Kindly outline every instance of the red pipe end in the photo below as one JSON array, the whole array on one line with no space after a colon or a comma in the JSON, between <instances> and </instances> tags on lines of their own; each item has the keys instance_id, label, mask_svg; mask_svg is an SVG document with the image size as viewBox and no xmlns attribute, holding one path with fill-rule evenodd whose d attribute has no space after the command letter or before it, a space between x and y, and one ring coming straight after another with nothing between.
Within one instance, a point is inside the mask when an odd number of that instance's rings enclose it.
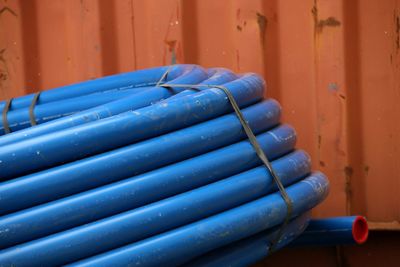
<instances>
[{"instance_id":1,"label":"red pipe end","mask_svg":"<svg viewBox=\"0 0 400 267\"><path fill-rule=\"evenodd\" d=\"M368 238L369 232L368 226L367 222L365 218L361 216L357 216L353 223L352 228L352 234L354 239L357 244L361 244L365 243Z\"/></svg>"}]
</instances>

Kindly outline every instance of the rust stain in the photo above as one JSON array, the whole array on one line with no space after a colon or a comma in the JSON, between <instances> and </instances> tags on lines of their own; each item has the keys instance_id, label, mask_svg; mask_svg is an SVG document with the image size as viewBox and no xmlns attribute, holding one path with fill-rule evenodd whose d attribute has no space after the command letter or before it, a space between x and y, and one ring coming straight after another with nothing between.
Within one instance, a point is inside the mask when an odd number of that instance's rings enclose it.
<instances>
[{"instance_id":1,"label":"rust stain","mask_svg":"<svg viewBox=\"0 0 400 267\"><path fill-rule=\"evenodd\" d=\"M335 18L336 17L331 16L325 19L320 19L319 16L318 12L317 1L315 0L314 3L313 7L311 10L314 22L314 35L317 36L317 34L322 33L323 29L326 27L339 27L341 24L341 22Z\"/></svg>"},{"instance_id":2,"label":"rust stain","mask_svg":"<svg viewBox=\"0 0 400 267\"><path fill-rule=\"evenodd\" d=\"M176 52L175 52L176 50L177 40L166 40L164 41L167 46L168 46L168 50L171 54L171 64L176 64Z\"/></svg>"},{"instance_id":3,"label":"rust stain","mask_svg":"<svg viewBox=\"0 0 400 267\"><path fill-rule=\"evenodd\" d=\"M365 175L368 175L370 168L367 164L365 167L364 165L364 169Z\"/></svg>"},{"instance_id":4,"label":"rust stain","mask_svg":"<svg viewBox=\"0 0 400 267\"><path fill-rule=\"evenodd\" d=\"M175 45L176 47L177 40L166 40L164 41L165 43L168 47L169 48L169 52L173 52L175 49Z\"/></svg>"},{"instance_id":5,"label":"rust stain","mask_svg":"<svg viewBox=\"0 0 400 267\"><path fill-rule=\"evenodd\" d=\"M326 165L324 161L319 161L319 165L322 167L325 167Z\"/></svg>"},{"instance_id":6,"label":"rust stain","mask_svg":"<svg viewBox=\"0 0 400 267\"><path fill-rule=\"evenodd\" d=\"M322 137L319 133L318 138L318 150L320 150L322 142Z\"/></svg>"},{"instance_id":7,"label":"rust stain","mask_svg":"<svg viewBox=\"0 0 400 267\"><path fill-rule=\"evenodd\" d=\"M268 21L266 17L262 14L257 12L256 14L257 16L257 23L259 27L260 41L262 43L262 47L264 46L265 36L266 29L268 24Z\"/></svg>"},{"instance_id":8,"label":"rust stain","mask_svg":"<svg viewBox=\"0 0 400 267\"><path fill-rule=\"evenodd\" d=\"M8 79L8 69L6 61L4 57L4 53L6 52L6 49L4 48L0 50L0 61L4 66L5 69L0 69L0 82Z\"/></svg>"},{"instance_id":9,"label":"rust stain","mask_svg":"<svg viewBox=\"0 0 400 267\"><path fill-rule=\"evenodd\" d=\"M12 14L13 16L18 17L17 13L10 8L6 6L4 7L0 10L0 15L1 15L6 12L8 12Z\"/></svg>"},{"instance_id":10,"label":"rust stain","mask_svg":"<svg viewBox=\"0 0 400 267\"><path fill-rule=\"evenodd\" d=\"M317 31L316 31L318 23L318 13L317 2L318 1L314 0L314 4L311 10L312 16L313 16L314 26L314 37L316 37L316 35Z\"/></svg>"},{"instance_id":11,"label":"rust stain","mask_svg":"<svg viewBox=\"0 0 400 267\"><path fill-rule=\"evenodd\" d=\"M337 27L341 25L341 22L339 21L334 17L328 17L328 18L323 20L319 20L317 26L319 30L320 28L321 32L323 28L327 26L328 27Z\"/></svg>"},{"instance_id":12,"label":"rust stain","mask_svg":"<svg viewBox=\"0 0 400 267\"><path fill-rule=\"evenodd\" d=\"M351 166L347 166L344 168L345 178L345 184L346 202L346 212L348 215L351 214L351 209L352 211L351 204L352 194L351 181L354 171L352 167Z\"/></svg>"}]
</instances>

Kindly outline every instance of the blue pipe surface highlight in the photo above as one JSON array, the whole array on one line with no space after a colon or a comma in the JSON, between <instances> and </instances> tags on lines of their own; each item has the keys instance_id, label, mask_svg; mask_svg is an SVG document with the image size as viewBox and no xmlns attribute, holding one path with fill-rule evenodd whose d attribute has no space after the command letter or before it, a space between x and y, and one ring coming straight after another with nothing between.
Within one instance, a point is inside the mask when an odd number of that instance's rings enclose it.
<instances>
[{"instance_id":1,"label":"blue pipe surface highlight","mask_svg":"<svg viewBox=\"0 0 400 267\"><path fill-rule=\"evenodd\" d=\"M158 137L91 157L83 159L5 182L0 184L1 205L0 210L4 213L14 211L44 203L84 191L155 169L199 155L235 143L247 137L236 115L232 113L227 115ZM280 118L280 106L275 100L267 100L243 109L243 114L255 134L260 133L277 125Z\"/></svg>"},{"instance_id":2,"label":"blue pipe surface highlight","mask_svg":"<svg viewBox=\"0 0 400 267\"><path fill-rule=\"evenodd\" d=\"M11 143L35 136L51 133L71 127L83 124L112 116L126 111L138 109L167 98L185 89L183 88L174 88L154 87L152 88L140 93L117 100L83 111L74 114L67 117L62 118L19 131L13 134L9 134L0 139L5 139L5 141L0 142L0 146L5 144L1 142ZM185 83L196 84L208 78L207 72L201 67L193 65L178 65L171 68L170 74L176 72L177 69L181 75L171 81L175 83ZM5 129L0 128L0 135ZM173 77L176 75L168 75L168 77Z\"/></svg>"},{"instance_id":3,"label":"blue pipe surface highlight","mask_svg":"<svg viewBox=\"0 0 400 267\"><path fill-rule=\"evenodd\" d=\"M43 265L61 265L126 245L199 220L235 207L256 199L277 190L276 184L265 167L259 167L231 177L145 206L92 223L88 224L47 237L4 250L0 255L0 263L9 263L19 266L24 266L28 264ZM278 160L273 165L284 185L292 184L306 176L310 171L309 158L304 152L296 152L286 157Z\"/></svg>"},{"instance_id":4,"label":"blue pipe surface highlight","mask_svg":"<svg viewBox=\"0 0 400 267\"><path fill-rule=\"evenodd\" d=\"M243 240L240 240L229 245L210 252L184 264L182 267L244 267L251 266L270 255L270 251L272 244L275 240L276 236L279 234L280 226L278 226L271 229L259 233ZM292 220L286 225L279 241L273 248L274 251L278 250L286 246L302 233L306 228L310 219L310 214L307 212Z\"/></svg>"},{"instance_id":5,"label":"blue pipe surface highlight","mask_svg":"<svg viewBox=\"0 0 400 267\"><path fill-rule=\"evenodd\" d=\"M284 221L286 214L286 205L279 192L277 192L246 204L193 223L147 239L74 263L67 266L125 266L129 265L152 266L162 266L167 263L171 266L178 266L196 257L218 248L278 225ZM293 203L293 217L296 217L317 205L327 196L329 189L328 179L321 173L315 173L305 179L287 188L287 192ZM0 258L0 262L9 263L13 261ZM22 258L16 258L19 262Z\"/></svg>"},{"instance_id":6,"label":"blue pipe surface highlight","mask_svg":"<svg viewBox=\"0 0 400 267\"><path fill-rule=\"evenodd\" d=\"M0 249L25 242L110 216L154 202L216 181L236 174L255 167L261 163L252 146L247 140L178 163L118 182L65 198L1 217L0 224ZM258 141L270 160L275 159L293 150L296 138L293 128L284 125L258 136ZM306 162L307 156L302 154L304 158L303 167L309 166L311 162ZM284 158L300 161L300 157L286 157Z\"/></svg>"}]
</instances>

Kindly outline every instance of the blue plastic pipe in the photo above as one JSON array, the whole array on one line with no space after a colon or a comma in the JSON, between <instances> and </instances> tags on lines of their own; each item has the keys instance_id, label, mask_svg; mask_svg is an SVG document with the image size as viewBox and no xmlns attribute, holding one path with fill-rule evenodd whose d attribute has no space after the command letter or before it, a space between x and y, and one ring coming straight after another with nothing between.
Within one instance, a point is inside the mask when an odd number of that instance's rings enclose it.
<instances>
[{"instance_id":1,"label":"blue plastic pipe","mask_svg":"<svg viewBox=\"0 0 400 267\"><path fill-rule=\"evenodd\" d=\"M51 146L51 141L55 138L61 138L61 140L56 139L54 142L64 144L67 137L74 146L72 154L76 157L81 157L83 152L78 153L76 150L84 151L84 155L97 152L112 147L125 145L139 139L143 139L197 123L223 114L231 110L231 108L225 96L220 90L215 89L213 90L207 90L192 96L184 97L168 103L160 103L147 108L140 109L134 112L127 112L118 116L114 116L108 120L101 120L82 127L64 131L55 137L53 134L49 135L48 131L52 131L54 125L58 125L64 127L63 123L64 119L58 120L0 137L0 146L4 146L19 141L28 139L44 133L43 139L36 139L39 144L44 141ZM252 75L247 75L241 80L227 84L228 87L235 96L238 102L241 107L257 102L263 97L263 82L258 76ZM223 83L236 78L231 72L226 72L222 74L218 71L218 76L213 76L206 80L214 84ZM23 147L31 147L32 143L24 143ZM121 135L121 132L129 132L129 135ZM117 136L119 138L109 138L111 137Z\"/></svg>"},{"instance_id":2,"label":"blue plastic pipe","mask_svg":"<svg viewBox=\"0 0 400 267\"><path fill-rule=\"evenodd\" d=\"M6 247L31 240L77 226L133 209L198 187L238 173L260 163L252 149L251 145L245 141L237 144L157 170L138 176L76 195L48 203L2 217L0 221L0 248ZM293 132L285 133L285 128L278 129L259 136L260 143L267 149L271 159L293 149ZM294 156L285 158L299 164L298 169L299 175L309 168L310 163L307 156L300 152ZM289 175L283 167L282 159L277 161L278 170L282 172L283 177ZM275 137L288 138L283 142L277 142ZM236 159L238 164L225 165L222 170L218 169L225 164L232 163ZM245 150L238 153L240 147ZM237 155L231 156L227 153L234 153Z\"/></svg>"},{"instance_id":3,"label":"blue plastic pipe","mask_svg":"<svg viewBox=\"0 0 400 267\"><path fill-rule=\"evenodd\" d=\"M67 99L38 105L34 109L35 118L38 125L46 122L73 114L77 112L81 111L113 101L123 98L145 91L151 87L139 87L133 89L115 90L111 90ZM21 108L19 109L8 111L8 122L11 128L16 131L26 128L31 127L29 108ZM3 127L1 123L0 122L0 127Z\"/></svg>"},{"instance_id":4,"label":"blue plastic pipe","mask_svg":"<svg viewBox=\"0 0 400 267\"><path fill-rule=\"evenodd\" d=\"M179 227L238 206L263 196L276 190L276 186L266 167L259 167L248 171L214 183L157 202L89 224L84 225L73 229L4 250L0 255L0 263L8 263L20 266L29 264L40 265L60 265L104 252ZM308 174L310 170L309 159L303 152L297 152L282 159L277 160L274 167L280 175L283 185L292 184ZM3 243L4 238L0 238Z\"/></svg>"},{"instance_id":5,"label":"blue plastic pipe","mask_svg":"<svg viewBox=\"0 0 400 267\"><path fill-rule=\"evenodd\" d=\"M163 66L161 67L151 68L147 69L124 73L109 76L87 81L48 90L41 92L40 98L38 100L38 105L47 103L85 95L97 92L100 92L112 89L122 89L149 86L154 86L160 80L164 73L168 70L169 66ZM14 98L10 106L11 110L29 107L33 98L34 94L30 94L20 97ZM170 68L171 72L168 76L172 79L178 76L182 73L184 65L179 65L174 69ZM4 107L5 101L0 101L0 107L1 111Z\"/></svg>"},{"instance_id":6,"label":"blue plastic pipe","mask_svg":"<svg viewBox=\"0 0 400 267\"><path fill-rule=\"evenodd\" d=\"M218 81L229 72L231 75L235 75L235 79L241 78L244 75L238 75L233 73L229 70L224 68L209 68L211 69L207 69L207 71L210 77L212 75L213 80L212 78L206 80L199 84L211 86L214 85L222 85L222 83ZM178 93L163 101L168 101L172 99L181 98L179 97L186 96L195 93L199 91L207 88L189 88L189 89L182 90L184 91ZM168 85L168 82L164 84Z\"/></svg>"},{"instance_id":7,"label":"blue plastic pipe","mask_svg":"<svg viewBox=\"0 0 400 267\"><path fill-rule=\"evenodd\" d=\"M54 137L58 137L58 135L50 134L35 139L2 146L4 147L0 152L0 167L2 171L0 178L12 178L44 169L89 155L90 149L86 151L79 150L79 145L75 143L67 137L60 139L54 141ZM59 125L63 121L65 126L71 123L75 124L77 118L79 124L90 121L90 113L95 120L112 115L111 109L105 109L103 114L93 110L103 108L108 105L113 105L114 110L129 109L128 106L134 109L149 105L149 101L158 100L158 96L162 94L172 94L173 90L157 87L106 104L53 121L47 123L45 127L55 124ZM90 142L85 145L89 147L99 152L102 142L91 134L98 129L92 129L93 125L86 125L86 129L90 128L89 138ZM68 133L76 137L80 134L75 129L71 129ZM121 129L126 125L121 125L120 130L117 134L119 136L127 129ZM104 141L105 146L109 145L110 136ZM133 103L139 104L139 106L132 107ZM79 157L79 151L85 155ZM156 95L156 99L149 96ZM125 108L121 101L125 101ZM61 135L66 134L64 130ZM113 147L108 147L107 151ZM196 76L192 72L192 76ZM62 149L63 153L59 153Z\"/></svg>"},{"instance_id":8,"label":"blue plastic pipe","mask_svg":"<svg viewBox=\"0 0 400 267\"><path fill-rule=\"evenodd\" d=\"M280 224L284 221L286 214L286 204L278 192L238 207L162 234L92 257L70 265L71 266L161 266L165 265L172 266L178 266L198 256L218 248ZM305 179L287 188L288 195L293 201L293 217L296 217L317 205L327 196L329 187L328 181L322 173L315 173ZM1 258L0 262L13 263L10 259L6 260ZM17 254L18 249L10 250ZM33 257L27 260L34 260Z\"/></svg>"},{"instance_id":9,"label":"blue plastic pipe","mask_svg":"<svg viewBox=\"0 0 400 267\"><path fill-rule=\"evenodd\" d=\"M47 123L45 127L40 127L44 125L40 125L27 129L35 129L33 133L40 135L45 133L49 133L68 128L74 126L84 124L90 121L94 121L121 113L129 110L133 110L150 105L150 104L167 98L185 89L182 88L174 88L154 87L143 92L117 100L83 111L79 112L67 117L52 121ZM170 82L176 83L185 83L196 84L208 78L207 72L201 67L193 65L178 65L171 68L171 73L177 68L182 74ZM17 136L22 136L26 138L32 136L32 132L27 130ZM0 126L0 134L4 131L3 126Z\"/></svg>"},{"instance_id":10,"label":"blue plastic pipe","mask_svg":"<svg viewBox=\"0 0 400 267\"><path fill-rule=\"evenodd\" d=\"M147 127L143 122L151 123L152 128L158 128L159 130L151 132L147 130L147 136L160 134L182 122L173 113L169 113L169 117L174 116L175 124L169 124L162 129L160 129L160 125L165 125L168 118L165 114L161 115L154 114L152 106L142 112L139 111L134 113L130 112L119 117L93 124L89 123L81 127L75 127L53 134L49 134L27 140L16 144L5 146L13 136L18 135L25 134L24 131L5 136L0 139L4 147L0 152L1 165L5 165L10 161L19 165L30 162L23 167L26 173L30 170L39 169L43 165L50 167L58 163L72 161L93 154L109 150L116 147L129 144L142 138L138 129ZM218 70L207 81L216 84L228 82L236 78L236 75L228 71ZM191 105L196 105L197 110L194 110L193 119L189 117L187 121L191 119L197 122L202 118L198 115L198 101L196 98ZM121 132L133 132L126 135L121 135ZM22 174L22 169L18 167L18 172ZM204 112L208 117L211 111ZM134 119L142 116L140 121ZM114 136L119 136L114 139L109 138ZM13 164L7 164L11 169ZM62 149L64 153L57 153ZM165 108L165 103L160 106ZM184 101L179 104L186 104ZM158 111L165 111L162 108ZM37 165L34 160L38 161ZM189 110L191 106L187 106Z\"/></svg>"},{"instance_id":11,"label":"blue plastic pipe","mask_svg":"<svg viewBox=\"0 0 400 267\"><path fill-rule=\"evenodd\" d=\"M101 154L66 164L37 173L32 174L8 181L0 184L0 210L18 210L54 200L126 178L155 169L232 144L246 137L241 124L235 114L231 113L227 115L155 138ZM280 116L280 107L276 101L268 100L243 109L243 113L255 135L278 125Z\"/></svg>"},{"instance_id":12,"label":"blue plastic pipe","mask_svg":"<svg viewBox=\"0 0 400 267\"><path fill-rule=\"evenodd\" d=\"M129 110L133 110L150 105L150 104L169 97L183 90L180 88L175 89L171 88L167 89L162 87L154 87L145 92L139 93L132 96L110 102L106 104L82 111L70 116L64 120L61 118L52 124L48 123L46 127L47 133L77 125L104 118ZM206 79L208 76L205 70L199 66L191 65L186 65L182 66L177 66L183 69L182 75L173 80L174 83L198 83ZM0 131L3 131L2 125ZM13 128L11 128L12 132Z\"/></svg>"},{"instance_id":13,"label":"blue plastic pipe","mask_svg":"<svg viewBox=\"0 0 400 267\"><path fill-rule=\"evenodd\" d=\"M287 226L281 240L276 247L277 249L289 245L290 247L317 246L327 246L355 244L360 244L366 241L368 234L368 227L365 218L360 216L351 216L347 217L339 217L323 219L312 219L305 230L304 227L295 234L288 235L291 231L292 224L296 222L297 218ZM264 231L247 239L238 241L234 243L201 256L192 261L188 262L184 267L218 267L222 266L239 267L251 266L257 262L268 256L271 244L274 240L277 230L273 231Z\"/></svg>"},{"instance_id":14,"label":"blue plastic pipe","mask_svg":"<svg viewBox=\"0 0 400 267\"><path fill-rule=\"evenodd\" d=\"M312 220L304 233L290 245L294 247L305 246L330 246L341 245L360 244L365 243L368 237L368 225L366 219L361 216L348 216L346 217L338 217Z\"/></svg>"},{"instance_id":15,"label":"blue plastic pipe","mask_svg":"<svg viewBox=\"0 0 400 267\"><path fill-rule=\"evenodd\" d=\"M72 98L68 98L64 100L55 101L48 103L35 106L34 111L36 122L39 124L62 117L100 105L132 95L135 93L140 93L150 88L155 88L153 87L136 87L132 89L115 89ZM31 126L29 111L29 108L21 108L16 110L12 110L7 113L9 126L15 131L17 131ZM219 85L233 80L237 78L237 76L229 70L221 68L215 68L207 70L209 78L205 80L202 83ZM184 92L177 94L181 96L185 95L196 92L192 90L185 90Z\"/></svg>"},{"instance_id":16,"label":"blue plastic pipe","mask_svg":"<svg viewBox=\"0 0 400 267\"><path fill-rule=\"evenodd\" d=\"M246 267L251 266L269 255L272 243L276 241L276 238L279 233L280 228L279 226L272 229L266 230L243 240L240 240L229 245L210 252L184 264L182 267ZM311 215L307 212L289 222L289 224L285 226L284 231L278 243L273 248L274 252L286 246L297 237L303 233L307 226Z\"/></svg>"},{"instance_id":17,"label":"blue plastic pipe","mask_svg":"<svg viewBox=\"0 0 400 267\"><path fill-rule=\"evenodd\" d=\"M69 120L62 121L65 123L64 127L68 125L76 125L84 123L91 120L95 120L125 111L141 107L146 106L153 102L166 98L181 90L177 91L173 89L167 90L161 90L155 91L154 89L147 91L146 97L143 93L139 96L131 96L119 100L113 101L114 105L106 104L80 112L75 116L73 121ZM205 71L199 67L192 65L182 65L175 67L175 74L178 73L182 75L174 80L175 82L181 79L188 80L184 78L191 77L190 81L198 81L203 80L207 77ZM19 129L27 127L27 122L22 116L22 121L12 121L9 125L12 133ZM0 122L0 135L5 134L3 119ZM58 124L53 125L55 128ZM26 99L25 95L22 99ZM51 92L51 90L45 92ZM8 119L8 112L7 117Z\"/></svg>"},{"instance_id":18,"label":"blue plastic pipe","mask_svg":"<svg viewBox=\"0 0 400 267\"><path fill-rule=\"evenodd\" d=\"M110 216L132 209L175 195L239 173L255 167L261 163L252 146L247 140L238 143L159 169L115 183L35 207L2 217L0 221L0 248L24 242ZM295 144L295 132L291 127L284 125L258 136L258 141L270 160L280 157L293 149ZM304 166L311 164L307 162Z\"/></svg>"}]
</instances>

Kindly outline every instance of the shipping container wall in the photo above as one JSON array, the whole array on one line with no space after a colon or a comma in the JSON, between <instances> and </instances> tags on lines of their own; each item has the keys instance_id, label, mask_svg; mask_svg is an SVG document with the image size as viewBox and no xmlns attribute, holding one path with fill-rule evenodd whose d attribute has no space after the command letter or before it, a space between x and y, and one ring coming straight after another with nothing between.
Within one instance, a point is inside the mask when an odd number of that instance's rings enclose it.
<instances>
[{"instance_id":1,"label":"shipping container wall","mask_svg":"<svg viewBox=\"0 0 400 267\"><path fill-rule=\"evenodd\" d=\"M400 0L284 0L114 0L0 0L0 98L4 99L106 75L155 66L178 63L194 63L209 67L226 67L238 72L256 72L265 77L268 85L267 96L275 98L283 105L284 120L294 126L298 133L299 147L306 149L311 155L315 169L319 169L328 175L332 184L330 196L313 214L318 217L357 214L366 215L373 229L400 230L400 122Z\"/></svg>"}]
</instances>

